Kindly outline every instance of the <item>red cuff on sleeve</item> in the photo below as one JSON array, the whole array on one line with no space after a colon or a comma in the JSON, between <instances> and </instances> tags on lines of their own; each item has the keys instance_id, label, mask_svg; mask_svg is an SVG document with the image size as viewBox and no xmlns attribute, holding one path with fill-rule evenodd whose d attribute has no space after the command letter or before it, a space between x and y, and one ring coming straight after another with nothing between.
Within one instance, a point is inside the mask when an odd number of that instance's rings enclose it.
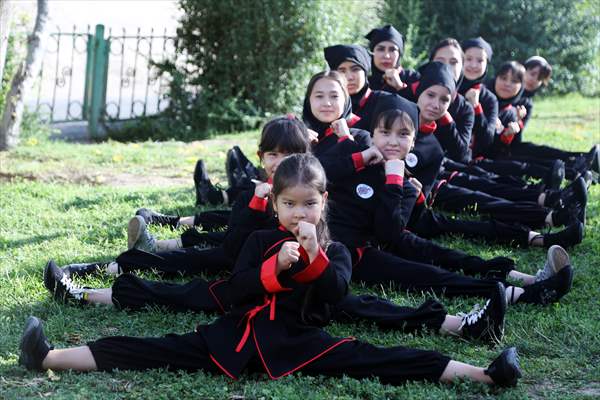
<instances>
[{"instance_id":1,"label":"red cuff on sleeve","mask_svg":"<svg viewBox=\"0 0 600 400\"><path fill-rule=\"evenodd\" d=\"M420 192L415 204L418 205L423 204L425 201L425 197L422 192Z\"/></svg>"},{"instance_id":2,"label":"red cuff on sleeve","mask_svg":"<svg viewBox=\"0 0 600 400\"><path fill-rule=\"evenodd\" d=\"M440 125L447 125L453 122L453 118L451 116L447 111L438 121Z\"/></svg>"},{"instance_id":3,"label":"red cuff on sleeve","mask_svg":"<svg viewBox=\"0 0 600 400\"><path fill-rule=\"evenodd\" d=\"M317 256L308 266L301 271L293 275L292 278L296 281L302 283L307 283L313 281L319 277L325 270L329 264L329 260L326 254L321 247L319 249Z\"/></svg>"},{"instance_id":4,"label":"red cuff on sleeve","mask_svg":"<svg viewBox=\"0 0 600 400\"><path fill-rule=\"evenodd\" d=\"M474 106L474 111L475 115L480 115L483 111L482 107L480 103L479 103Z\"/></svg>"},{"instance_id":5,"label":"red cuff on sleeve","mask_svg":"<svg viewBox=\"0 0 600 400\"><path fill-rule=\"evenodd\" d=\"M505 135L504 132L509 128L504 128L506 129L500 135L500 139L504 144L509 145L510 145L513 140L515 136L514 134L510 135Z\"/></svg>"},{"instance_id":6,"label":"red cuff on sleeve","mask_svg":"<svg viewBox=\"0 0 600 400\"><path fill-rule=\"evenodd\" d=\"M277 278L277 262L278 252L268 259L261 264L260 278L262 283L264 287L267 292L274 293L289 290L291 289L281 286Z\"/></svg>"},{"instance_id":7,"label":"red cuff on sleeve","mask_svg":"<svg viewBox=\"0 0 600 400\"><path fill-rule=\"evenodd\" d=\"M522 130L524 126L524 124L523 120L519 120L518 124L521 129Z\"/></svg>"},{"instance_id":8,"label":"red cuff on sleeve","mask_svg":"<svg viewBox=\"0 0 600 400\"><path fill-rule=\"evenodd\" d=\"M392 184L402 186L403 184L403 176L399 175L391 174L387 175L386 174L386 179L385 183L388 184Z\"/></svg>"},{"instance_id":9,"label":"red cuff on sleeve","mask_svg":"<svg viewBox=\"0 0 600 400\"><path fill-rule=\"evenodd\" d=\"M357 172L363 170L365 167L364 160L362 154L363 153L358 152L352 154L352 158L355 169Z\"/></svg>"},{"instance_id":10,"label":"red cuff on sleeve","mask_svg":"<svg viewBox=\"0 0 600 400\"><path fill-rule=\"evenodd\" d=\"M265 212L267 208L268 200L267 198L261 198L255 195L254 195L251 200L248 206L252 209L256 211Z\"/></svg>"},{"instance_id":11,"label":"red cuff on sleeve","mask_svg":"<svg viewBox=\"0 0 600 400\"><path fill-rule=\"evenodd\" d=\"M350 136L348 135L344 135L346 136L339 137L337 142L339 143L340 142L350 139Z\"/></svg>"}]
</instances>

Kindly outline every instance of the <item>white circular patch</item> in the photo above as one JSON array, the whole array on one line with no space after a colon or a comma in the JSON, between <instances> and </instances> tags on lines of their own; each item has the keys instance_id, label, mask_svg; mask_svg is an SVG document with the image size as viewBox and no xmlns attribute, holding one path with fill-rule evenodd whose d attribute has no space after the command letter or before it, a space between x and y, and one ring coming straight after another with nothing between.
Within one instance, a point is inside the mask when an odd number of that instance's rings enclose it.
<instances>
[{"instance_id":1,"label":"white circular patch","mask_svg":"<svg viewBox=\"0 0 600 400\"><path fill-rule=\"evenodd\" d=\"M356 190L357 195L362 198L365 199L371 198L373 196L374 192L373 188L368 185L364 184L360 183L362 184L357 185Z\"/></svg>"},{"instance_id":2,"label":"white circular patch","mask_svg":"<svg viewBox=\"0 0 600 400\"><path fill-rule=\"evenodd\" d=\"M411 152L412 153L407 154L406 159L405 157L405 162L407 166L412 168L412 167L416 166L418 162L418 158L415 154Z\"/></svg>"}]
</instances>

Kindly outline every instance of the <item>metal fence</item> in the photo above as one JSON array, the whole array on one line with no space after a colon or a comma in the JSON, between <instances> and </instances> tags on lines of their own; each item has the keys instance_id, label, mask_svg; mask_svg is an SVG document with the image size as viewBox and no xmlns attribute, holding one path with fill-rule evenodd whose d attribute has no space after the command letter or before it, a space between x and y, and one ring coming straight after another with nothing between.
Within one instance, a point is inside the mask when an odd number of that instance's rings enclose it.
<instances>
[{"instance_id":1,"label":"metal fence","mask_svg":"<svg viewBox=\"0 0 600 400\"><path fill-rule=\"evenodd\" d=\"M29 102L28 106L38 112L50 122L88 121L88 130L93 137L99 135L99 125L107 121L126 120L157 114L168 106L168 100L165 95L168 84L168 78L159 74L153 63L175 58L175 38L168 35L166 29L158 35L153 29L146 35L138 28L135 34L128 34L124 29L117 34L109 30L106 38L103 24L96 26L93 34L88 26L86 31L82 32L75 26L68 32L58 31L50 35L50 40L43 58L35 99Z\"/></svg>"}]
</instances>

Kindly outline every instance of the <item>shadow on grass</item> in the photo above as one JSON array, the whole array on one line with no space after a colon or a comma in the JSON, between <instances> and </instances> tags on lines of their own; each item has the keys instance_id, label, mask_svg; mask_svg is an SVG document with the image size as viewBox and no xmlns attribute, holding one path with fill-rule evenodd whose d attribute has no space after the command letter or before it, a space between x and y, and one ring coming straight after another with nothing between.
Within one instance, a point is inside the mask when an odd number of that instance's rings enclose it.
<instances>
[{"instance_id":1,"label":"shadow on grass","mask_svg":"<svg viewBox=\"0 0 600 400\"><path fill-rule=\"evenodd\" d=\"M0 244L0 250L19 248L26 245L34 244L38 244L61 237L65 237L67 235L63 233L57 233L49 235L39 235L31 237L21 239L13 240L3 240Z\"/></svg>"}]
</instances>

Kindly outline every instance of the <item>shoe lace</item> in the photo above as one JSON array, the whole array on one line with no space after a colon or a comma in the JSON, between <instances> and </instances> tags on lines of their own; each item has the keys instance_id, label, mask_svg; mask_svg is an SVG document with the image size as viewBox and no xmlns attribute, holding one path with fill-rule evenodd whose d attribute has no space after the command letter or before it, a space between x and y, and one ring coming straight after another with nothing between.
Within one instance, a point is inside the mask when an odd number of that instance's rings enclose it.
<instances>
[{"instance_id":1,"label":"shoe lace","mask_svg":"<svg viewBox=\"0 0 600 400\"><path fill-rule=\"evenodd\" d=\"M487 309L490 301L489 299L482 308L479 304L475 304L472 310L468 313L458 313L457 316L461 317L462 321L461 325L459 329L465 326L469 326L473 325L479 321Z\"/></svg>"},{"instance_id":2,"label":"shoe lace","mask_svg":"<svg viewBox=\"0 0 600 400\"><path fill-rule=\"evenodd\" d=\"M84 297L83 296L84 292L84 288L78 285L66 275L63 275L60 282L65 288L67 292L78 300L79 300Z\"/></svg>"}]
</instances>

